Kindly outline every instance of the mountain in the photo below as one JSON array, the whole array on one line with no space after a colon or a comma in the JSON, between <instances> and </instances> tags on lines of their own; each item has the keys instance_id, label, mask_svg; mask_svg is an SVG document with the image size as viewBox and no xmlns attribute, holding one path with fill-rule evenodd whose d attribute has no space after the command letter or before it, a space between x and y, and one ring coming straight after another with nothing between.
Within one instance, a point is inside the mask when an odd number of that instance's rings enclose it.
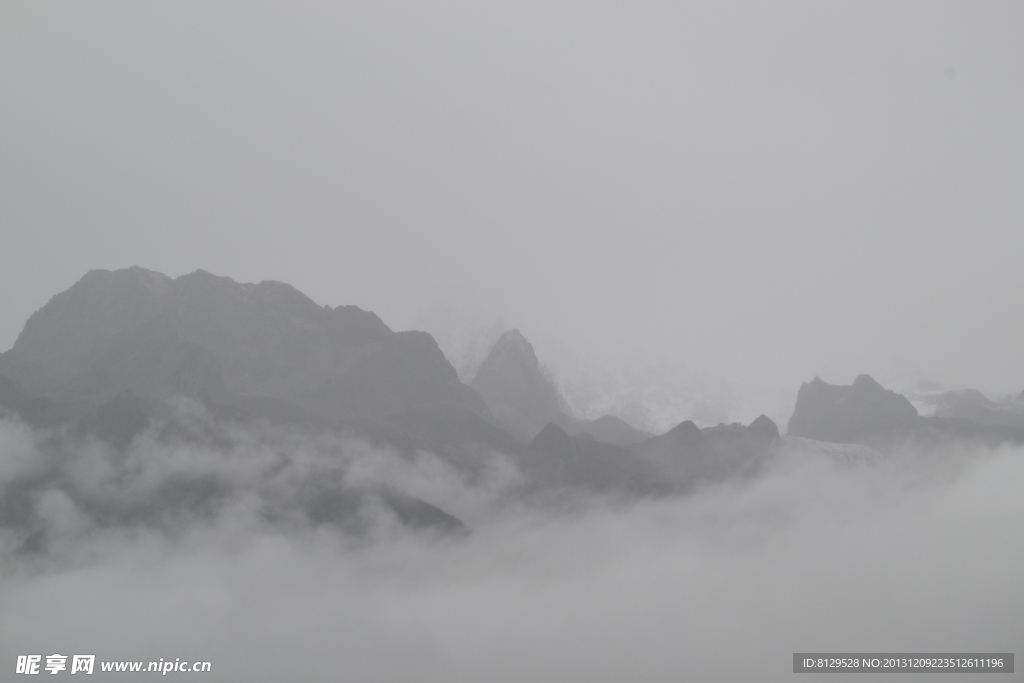
<instances>
[{"instance_id":1,"label":"mountain","mask_svg":"<svg viewBox=\"0 0 1024 683\"><path fill-rule=\"evenodd\" d=\"M998 401L990 400L979 391L971 389L945 392L928 398L928 402L935 406L933 417L969 419L974 422L985 425L1024 428L1024 396L1013 397Z\"/></svg>"},{"instance_id":2,"label":"mountain","mask_svg":"<svg viewBox=\"0 0 1024 683\"><path fill-rule=\"evenodd\" d=\"M801 386L794 411L789 423L788 435L835 443L862 444L876 447L896 444L909 440L935 445L953 440L979 442L994 446L1008 441L1024 443L1024 425L1014 416L1015 400L999 406L973 391L949 392L940 397L935 416L921 417L906 397L884 388L868 375L859 375L851 385L841 386L829 384L818 378Z\"/></svg>"},{"instance_id":3,"label":"mountain","mask_svg":"<svg viewBox=\"0 0 1024 683\"><path fill-rule=\"evenodd\" d=\"M560 426L549 422L533 439L527 451L519 459L520 466L531 480L542 483L546 487L574 487L609 492L653 493L668 490L667 483L660 478L658 471L623 447L598 441L588 434L570 435Z\"/></svg>"},{"instance_id":4,"label":"mountain","mask_svg":"<svg viewBox=\"0 0 1024 683\"><path fill-rule=\"evenodd\" d=\"M201 271L173 278L137 267L116 271L91 271L31 316L12 349L0 355L0 416L15 415L30 427L99 439L121 458L141 434L170 443L193 439L217 445L225 441L191 434L174 397L188 396L204 404L211 417L205 433L231 432L235 425L286 425L292 434L339 432L361 436L407 456L420 449L436 454L467 476L477 476L495 451L509 457L526 477L525 490L576 488L647 495L687 490L702 482L716 482L756 472L781 443L777 426L763 414L749 425L723 424L702 429L689 420L656 437L636 429L613 415L584 421L570 417L554 382L546 375L531 344L516 330L507 331L495 343L470 386L464 385L429 333L391 330L376 314L351 306L320 306L288 284L270 281L250 285ZM866 374L847 386L830 385L818 378L801 386L789 428L789 438L876 446L913 439L930 443L966 438L992 444L1024 440L1016 399L993 403L977 392L953 392L942 396L935 417L923 418L905 397L884 388ZM358 491L349 486L341 500L328 489L324 520L364 505L385 505L404 520L430 520L433 525L457 527L440 513L385 489ZM319 520L319 502L303 499L288 504Z\"/></svg>"},{"instance_id":5,"label":"mountain","mask_svg":"<svg viewBox=\"0 0 1024 683\"><path fill-rule=\"evenodd\" d=\"M481 395L493 414L516 434L531 439L548 423L563 424L571 421L562 408L562 401L553 383L543 372L533 347L516 328L504 333L495 343L474 377L471 386Z\"/></svg>"},{"instance_id":6,"label":"mountain","mask_svg":"<svg viewBox=\"0 0 1024 683\"><path fill-rule=\"evenodd\" d=\"M45 397L34 394L16 381L0 375L0 417L9 416L15 416L34 427L45 427L52 426L68 420L74 416L75 412L72 406L57 404Z\"/></svg>"},{"instance_id":7,"label":"mountain","mask_svg":"<svg viewBox=\"0 0 1024 683\"><path fill-rule=\"evenodd\" d=\"M93 270L30 317L12 349L0 356L0 372L32 392L59 401L82 400L101 405L126 391L143 398L161 400L177 394L197 398L214 407L227 408L255 417L287 417L356 427L375 434L396 435L444 452L477 442L493 448L509 448L515 440L502 430L479 395L461 382L431 336L423 332L394 332L373 313L351 306L319 306L289 284L270 281L247 285L200 270L174 279L155 272L135 267L117 271Z\"/></svg>"},{"instance_id":8,"label":"mountain","mask_svg":"<svg viewBox=\"0 0 1024 683\"><path fill-rule=\"evenodd\" d=\"M604 416L591 421L572 418L563 408L565 402L554 383L543 370L532 345L516 328L506 332L496 341L474 378L471 385L483 398L493 414L521 439L530 440L549 423L559 425L570 435L587 434L602 442L623 446L638 444L653 436L613 416Z\"/></svg>"},{"instance_id":9,"label":"mountain","mask_svg":"<svg viewBox=\"0 0 1024 683\"><path fill-rule=\"evenodd\" d=\"M168 527L195 516L212 518L237 495L259 498L267 520L303 520L361 534L372 520L391 517L404 526L462 533L466 526L442 509L389 485L352 485L339 475L341 445L326 449L312 467L306 449L327 448L308 436L324 432L325 443L343 444L346 433L395 447L389 451L399 458L417 449L428 449L472 475L484 452L520 453L527 447L502 429L478 393L460 382L455 371L428 333L393 331L374 314L352 306L320 306L289 285L277 282L246 284L200 271L176 278L135 267L116 271L91 271L32 315L12 348L0 356L0 415L39 430L39 442L46 444L29 468L0 482L0 529L12 530L25 552L45 550L52 530L46 518L37 514L35 500L56 490L84 515L104 523ZM272 468L260 464L261 448L247 449L246 439L262 433L302 443L298 459L282 448ZM162 456L185 451L207 463L190 469L167 468ZM197 399L204 409L179 400L181 396ZM109 486L97 488L96 479L109 478Z\"/></svg>"},{"instance_id":10,"label":"mountain","mask_svg":"<svg viewBox=\"0 0 1024 683\"><path fill-rule=\"evenodd\" d=\"M768 441L773 441L781 437L777 425L769 418L766 415L762 414L749 425L748 429L751 435L756 438Z\"/></svg>"},{"instance_id":11,"label":"mountain","mask_svg":"<svg viewBox=\"0 0 1024 683\"><path fill-rule=\"evenodd\" d=\"M918 425L918 412L904 396L885 389L867 374L861 374L848 387L829 384L817 377L809 383L802 384L798 394L795 408L787 429L789 435L839 443L864 443L874 439L905 434L913 430Z\"/></svg>"},{"instance_id":12,"label":"mountain","mask_svg":"<svg viewBox=\"0 0 1024 683\"><path fill-rule=\"evenodd\" d=\"M563 425L569 435L586 434L602 442L623 446L631 446L639 444L652 437L653 434L635 428L618 417L607 415L593 420L571 420Z\"/></svg>"},{"instance_id":13,"label":"mountain","mask_svg":"<svg viewBox=\"0 0 1024 683\"><path fill-rule=\"evenodd\" d=\"M720 425L701 429L692 421L684 421L665 434L654 437L633 448L632 452L640 459L658 468L664 481L671 482L675 490L687 490L701 483L718 482L735 477L747 476L756 472L771 455L779 437L777 425L762 414L747 427L737 423Z\"/></svg>"}]
</instances>

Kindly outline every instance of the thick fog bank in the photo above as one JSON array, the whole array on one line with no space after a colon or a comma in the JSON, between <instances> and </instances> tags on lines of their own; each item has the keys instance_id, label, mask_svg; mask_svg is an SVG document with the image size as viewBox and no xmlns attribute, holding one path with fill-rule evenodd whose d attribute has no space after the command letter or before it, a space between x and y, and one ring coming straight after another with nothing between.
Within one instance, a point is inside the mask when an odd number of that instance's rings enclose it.
<instances>
[{"instance_id":1,"label":"thick fog bank","mask_svg":"<svg viewBox=\"0 0 1024 683\"><path fill-rule=\"evenodd\" d=\"M704 489L691 497L629 503L577 496L556 505L504 499L515 476L498 468L490 475L467 479L424 453L418 460L343 443L345 484L385 481L472 519L469 534L410 531L384 515L358 535L326 524L268 522L257 501L292 499L242 481L283 446L273 434L253 432L222 452L221 480L235 482L226 503L210 512L176 516L177 524L91 521L69 495L49 491L33 501L55 528L45 549L27 552L5 531L0 586L0 639L4 677L13 671L15 654L90 653L104 660L208 660L211 681L586 681L789 680L793 651L1013 651L1022 640L1024 552L1017 541L1024 514L1024 451L936 452L841 461L795 440L764 475L751 482ZM8 421L3 427L6 483L37 457L38 436ZM151 472L207 468L201 448L176 446L161 453L143 441ZM302 455L310 472L335 444L292 441L283 445ZM304 480L294 475L273 485L300 490Z\"/></svg>"}]
</instances>

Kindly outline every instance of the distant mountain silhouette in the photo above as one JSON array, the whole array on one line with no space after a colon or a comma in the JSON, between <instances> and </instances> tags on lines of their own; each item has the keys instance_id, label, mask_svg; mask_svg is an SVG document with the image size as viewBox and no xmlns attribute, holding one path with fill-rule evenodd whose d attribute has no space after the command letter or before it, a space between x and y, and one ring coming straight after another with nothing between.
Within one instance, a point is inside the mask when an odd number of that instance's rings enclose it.
<instances>
[{"instance_id":1,"label":"distant mountain silhouette","mask_svg":"<svg viewBox=\"0 0 1024 683\"><path fill-rule=\"evenodd\" d=\"M567 424L570 420L563 410L560 396L552 381L544 375L533 347L518 330L514 329L505 333L497 340L474 377L471 385L483 398L494 415L520 436L531 439L548 423Z\"/></svg>"},{"instance_id":2,"label":"distant mountain silhouette","mask_svg":"<svg viewBox=\"0 0 1024 683\"><path fill-rule=\"evenodd\" d=\"M790 435L832 442L860 443L887 436L906 434L918 424L918 412L905 397L883 387L867 374L861 374L848 387L829 384L816 377L812 382L803 384L798 393L796 405L787 430Z\"/></svg>"},{"instance_id":3,"label":"distant mountain silhouette","mask_svg":"<svg viewBox=\"0 0 1024 683\"><path fill-rule=\"evenodd\" d=\"M748 428L752 436L769 441L777 439L780 437L779 431L777 425L769 418L766 415L762 414L752 422Z\"/></svg>"},{"instance_id":4,"label":"distant mountain silhouette","mask_svg":"<svg viewBox=\"0 0 1024 683\"><path fill-rule=\"evenodd\" d=\"M572 418L564 409L564 401L553 381L544 373L533 346L516 328L506 332L497 340L475 376L471 385L483 398L493 414L521 439L530 440L549 424L559 425L570 435L586 433L603 442L625 446L639 444L652 435L635 428L615 416L605 416L592 420L580 420Z\"/></svg>"},{"instance_id":5,"label":"distant mountain silhouette","mask_svg":"<svg viewBox=\"0 0 1024 683\"><path fill-rule=\"evenodd\" d=\"M567 487L609 492L644 494L666 493L672 490L674 483L665 478L658 468L638 457L627 448L599 441L587 433L570 435L560 426L549 423L533 439L527 451L518 458L521 467L530 480L544 488L553 487L558 488Z\"/></svg>"},{"instance_id":6,"label":"distant mountain silhouette","mask_svg":"<svg viewBox=\"0 0 1024 683\"><path fill-rule=\"evenodd\" d=\"M515 329L498 339L470 387L463 384L429 333L393 331L374 314L352 306L321 307L286 283L245 284L199 271L173 279L138 267L115 271L91 271L32 315L12 348L0 356L0 417L12 417L46 433L53 453L34 474L6 483L0 499L0 528L16 529L26 552L46 549L49 524L33 512L36 498L49 487L62 490L87 517L112 523L161 527L190 514L213 519L244 482L265 503L268 519L298 515L313 525L329 525L358 534L382 515L409 527L464 532L464 524L438 507L392 487L350 484L336 477L307 473L285 453L279 464L289 472L276 480L273 468L251 480L220 477L201 468L171 474L145 496L95 496L75 482L68 454L96 440L107 445L96 449L112 476L129 482L141 453L186 447L211 455L231 450L234 432L253 433L283 425L287 434L325 433L332 439L351 433L408 455L417 450L432 451L472 479L495 451L507 455L525 476L522 493L579 489L618 495L663 495L746 472L768 455L778 431L766 417L749 426L723 425L703 431L690 421L656 438L612 416L578 421L567 414L554 383L545 375L530 343ZM204 409L179 397L199 400Z\"/></svg>"},{"instance_id":7,"label":"distant mountain silhouette","mask_svg":"<svg viewBox=\"0 0 1024 683\"><path fill-rule=\"evenodd\" d=\"M381 433L403 435L441 449L474 441L494 447L508 447L512 437L503 433L480 396L461 382L431 336L423 332L393 332L374 314L353 306L321 307L289 285L270 281L246 285L199 270L175 279L137 267L116 271L91 271L68 290L57 295L31 317L11 350L0 355L0 371L30 391L57 400L83 400L102 405L123 392L159 400L176 394L198 398L212 406L230 407L253 416L294 417L358 426Z\"/></svg>"},{"instance_id":8,"label":"distant mountain silhouette","mask_svg":"<svg viewBox=\"0 0 1024 683\"><path fill-rule=\"evenodd\" d=\"M778 430L773 421L762 414L749 427L738 424L725 424L701 429L692 421L684 421L665 434L654 437L631 449L640 459L657 466L665 481L670 481L676 490L685 490L701 483L719 482L738 476L746 476L757 471L769 457L779 437Z\"/></svg>"},{"instance_id":9,"label":"distant mountain silhouette","mask_svg":"<svg viewBox=\"0 0 1024 683\"><path fill-rule=\"evenodd\" d=\"M332 525L353 533L365 532L365 522L359 514L362 506L376 504L391 512L406 526L416 529L431 529L446 532L466 533L468 529L462 521L431 504L390 487L358 488L339 488L325 487L313 494L305 503L304 509L311 522L317 525Z\"/></svg>"},{"instance_id":10,"label":"distant mountain silhouette","mask_svg":"<svg viewBox=\"0 0 1024 683\"><path fill-rule=\"evenodd\" d=\"M623 446L632 446L643 442L654 435L633 427L618 417L607 415L593 420L573 420L563 425L569 435L586 434L602 442Z\"/></svg>"},{"instance_id":11,"label":"distant mountain silhouette","mask_svg":"<svg viewBox=\"0 0 1024 683\"><path fill-rule=\"evenodd\" d=\"M461 382L431 336L423 332L393 332L374 314L352 306L321 307L289 285L276 282L241 284L200 270L174 279L138 267L115 271L91 271L32 315L12 348L0 356L0 417L16 418L33 428L47 429L54 455L38 463L34 475L7 482L0 496L0 527L18 530L24 552L46 549L47 524L33 513L35 499L47 488L60 488L86 514L108 523L162 526L182 514L214 517L235 484L199 470L171 477L146 498L97 498L75 487L66 469L75 459L57 455L83 439L105 441L109 468L119 472L135 439L150 429L150 449L191 442L206 451L222 449L234 422L246 426L260 419L304 431L332 430L355 434L405 450L426 448L471 471L481 449L520 453L526 446L503 430L479 395ZM375 509L409 527L462 532L465 525L439 508L392 487L365 487L315 480L268 494L267 504L302 513L312 524L327 524L358 532ZM181 396L198 399L209 409L199 432L166 400Z\"/></svg>"},{"instance_id":12,"label":"distant mountain silhouette","mask_svg":"<svg viewBox=\"0 0 1024 683\"><path fill-rule=\"evenodd\" d=\"M702 428L687 419L663 435L652 436L613 416L581 421L569 415L555 384L545 373L531 344L515 329L498 338L470 386L462 383L432 337L423 331L393 332L373 313L353 306L321 307L289 285L277 282L245 284L199 271L173 279L139 267L116 271L92 271L32 315L12 349L0 355L0 416L15 416L33 428L98 439L123 458L142 433L157 441L207 443L211 437L193 433L168 399L183 396L199 400L217 429L266 421L301 433L341 431L405 453L430 450L472 478L494 451L508 456L525 476L524 490L576 488L612 493L659 495L755 474L784 443L774 422L762 414L748 426L736 423ZM1024 402L1013 399L994 403L975 391L951 392L938 396L936 417L922 418L906 398L884 388L865 374L848 386L831 385L818 378L800 387L788 435L827 453L810 441L868 445L870 454L883 452L877 446L915 439L924 443L966 439L992 444L1024 440ZM307 496L286 503L316 523L346 524L354 509L385 507L406 524L459 530L461 524L439 509L396 490L330 486L321 490L314 481ZM160 517L159 506L215 505L222 491L201 477L180 490L173 485L150 508L134 510L131 515ZM0 516L18 520L21 503L3 504ZM39 479L19 493L28 502L45 480Z\"/></svg>"},{"instance_id":13,"label":"distant mountain silhouette","mask_svg":"<svg viewBox=\"0 0 1024 683\"><path fill-rule=\"evenodd\" d=\"M851 385L843 386L831 385L816 377L812 382L803 384L799 390L795 409L789 423L788 435L828 442L873 445L892 445L912 439L922 443L936 443L954 440L971 440L993 445L1007 441L1024 442L1024 428L1008 410L1001 410L977 392L950 392L940 402L935 416L921 417L913 406L904 396L885 389L868 375L859 375Z\"/></svg>"},{"instance_id":14,"label":"distant mountain silhouette","mask_svg":"<svg viewBox=\"0 0 1024 683\"><path fill-rule=\"evenodd\" d=\"M706 450L709 446L708 439L697 425L692 420L687 420L680 423L663 435L655 438L669 446L673 450L680 453L696 453Z\"/></svg>"},{"instance_id":15,"label":"distant mountain silhouette","mask_svg":"<svg viewBox=\"0 0 1024 683\"><path fill-rule=\"evenodd\" d=\"M1004 426L1024 429L1024 397L1016 397L999 401L992 401L977 390L965 389L961 390L945 392L929 399L935 406L933 417L968 419L983 425Z\"/></svg>"}]
</instances>

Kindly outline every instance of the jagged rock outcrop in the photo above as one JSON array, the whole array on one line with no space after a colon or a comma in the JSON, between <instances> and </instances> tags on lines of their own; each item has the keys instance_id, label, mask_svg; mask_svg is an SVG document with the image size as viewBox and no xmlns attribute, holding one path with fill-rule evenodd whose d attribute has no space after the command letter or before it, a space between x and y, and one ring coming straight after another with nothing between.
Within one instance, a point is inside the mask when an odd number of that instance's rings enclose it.
<instances>
[{"instance_id":1,"label":"jagged rock outcrop","mask_svg":"<svg viewBox=\"0 0 1024 683\"><path fill-rule=\"evenodd\" d=\"M842 386L829 384L817 377L812 382L803 384L799 390L796 405L787 430L789 435L840 443L865 443L910 434L919 423L918 412L904 396L885 389L867 374L857 376L852 385Z\"/></svg>"}]
</instances>

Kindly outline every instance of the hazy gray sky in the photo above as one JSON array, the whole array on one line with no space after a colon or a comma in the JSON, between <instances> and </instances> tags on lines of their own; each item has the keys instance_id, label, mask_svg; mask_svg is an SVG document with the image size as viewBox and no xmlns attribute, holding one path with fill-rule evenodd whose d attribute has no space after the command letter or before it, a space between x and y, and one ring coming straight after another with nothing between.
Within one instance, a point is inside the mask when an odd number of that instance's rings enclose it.
<instances>
[{"instance_id":1,"label":"hazy gray sky","mask_svg":"<svg viewBox=\"0 0 1024 683\"><path fill-rule=\"evenodd\" d=\"M1024 390L1024 258L1024 5L1017 3L619 3L51 2L9 0L0 6L0 345L9 349L29 314L91 269L141 265L175 276L201 268L243 281L287 280L322 304L359 304L397 328L496 314L532 335L609 358L626 348L702 370L796 385L817 373L846 382L859 371L916 373L997 393Z\"/></svg>"}]
</instances>

